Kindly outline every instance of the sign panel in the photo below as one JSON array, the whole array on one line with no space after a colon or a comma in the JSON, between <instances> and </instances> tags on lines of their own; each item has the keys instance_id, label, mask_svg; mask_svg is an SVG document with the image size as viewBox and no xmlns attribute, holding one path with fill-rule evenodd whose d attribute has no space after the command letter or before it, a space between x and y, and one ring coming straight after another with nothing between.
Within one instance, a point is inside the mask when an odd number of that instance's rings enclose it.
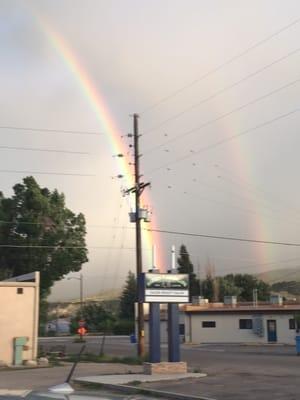
<instances>
[{"instance_id":1,"label":"sign panel","mask_svg":"<svg viewBox=\"0 0 300 400\"><path fill-rule=\"evenodd\" d=\"M189 303L189 274L165 274L145 273L144 279L145 285L144 289L145 291L144 302L175 303Z\"/></svg>"}]
</instances>

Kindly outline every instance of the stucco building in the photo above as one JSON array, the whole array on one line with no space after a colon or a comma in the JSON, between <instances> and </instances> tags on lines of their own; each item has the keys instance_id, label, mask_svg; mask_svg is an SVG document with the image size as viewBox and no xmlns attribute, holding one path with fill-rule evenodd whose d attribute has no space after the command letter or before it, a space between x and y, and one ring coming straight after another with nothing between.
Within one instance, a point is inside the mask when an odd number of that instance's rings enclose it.
<instances>
[{"instance_id":1,"label":"stucco building","mask_svg":"<svg viewBox=\"0 0 300 400\"><path fill-rule=\"evenodd\" d=\"M300 312L300 304L277 304L267 303L254 305L245 303L239 303L235 305L226 305L223 303L212 303L203 305L188 305L184 307L185 321L185 341L193 343L270 343L295 344L295 331L296 325L295 318L295 314Z\"/></svg>"},{"instance_id":2,"label":"stucco building","mask_svg":"<svg viewBox=\"0 0 300 400\"><path fill-rule=\"evenodd\" d=\"M300 313L300 305L293 302L283 302L281 296L272 296L269 302L245 303L237 303L235 297L224 303L210 303L206 300L202 299L201 304L194 304L180 305L179 327L181 339L187 343L201 344L202 343L265 343L295 344L296 324L295 315ZM167 318L167 307L165 304L161 306L161 318L160 325L161 343L167 343L167 332L168 327ZM145 307L145 338L147 343L149 340L149 322L148 307Z\"/></svg>"},{"instance_id":3,"label":"stucco building","mask_svg":"<svg viewBox=\"0 0 300 400\"><path fill-rule=\"evenodd\" d=\"M38 336L39 297L39 272L16 277L5 281L0 281L0 325L1 329L0 340L0 362L10 365L16 365L21 364L25 361L36 360L37 356Z\"/></svg>"}]
</instances>

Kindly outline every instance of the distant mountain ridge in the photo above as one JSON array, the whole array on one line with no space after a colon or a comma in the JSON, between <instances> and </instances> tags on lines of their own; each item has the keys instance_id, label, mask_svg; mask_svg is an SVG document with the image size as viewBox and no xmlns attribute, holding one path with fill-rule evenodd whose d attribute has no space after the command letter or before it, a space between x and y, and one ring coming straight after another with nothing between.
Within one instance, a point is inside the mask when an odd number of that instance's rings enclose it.
<instances>
[{"instance_id":1,"label":"distant mountain ridge","mask_svg":"<svg viewBox=\"0 0 300 400\"><path fill-rule=\"evenodd\" d=\"M290 268L266 271L258 274L256 274L256 277L271 285L278 282L291 281L293 281L300 282L300 267L295 267L297 268Z\"/></svg>"}]
</instances>

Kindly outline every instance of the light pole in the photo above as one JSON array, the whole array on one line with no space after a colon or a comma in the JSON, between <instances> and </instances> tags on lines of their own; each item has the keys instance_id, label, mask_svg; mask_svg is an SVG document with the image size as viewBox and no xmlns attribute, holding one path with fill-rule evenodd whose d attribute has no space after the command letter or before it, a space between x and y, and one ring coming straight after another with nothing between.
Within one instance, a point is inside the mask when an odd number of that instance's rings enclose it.
<instances>
[{"instance_id":1,"label":"light pole","mask_svg":"<svg viewBox=\"0 0 300 400\"><path fill-rule=\"evenodd\" d=\"M72 279L79 280L80 282L80 317L82 320L83 316L83 274L81 273L79 277L70 277L66 279L70 280Z\"/></svg>"}]
</instances>

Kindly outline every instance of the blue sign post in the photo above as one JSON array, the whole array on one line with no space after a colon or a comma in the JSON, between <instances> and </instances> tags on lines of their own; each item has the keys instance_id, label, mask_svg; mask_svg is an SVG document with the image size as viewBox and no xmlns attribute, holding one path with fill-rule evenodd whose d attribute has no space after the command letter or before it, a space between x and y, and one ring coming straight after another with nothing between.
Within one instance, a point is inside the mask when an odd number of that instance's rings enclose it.
<instances>
[{"instance_id":1,"label":"blue sign post","mask_svg":"<svg viewBox=\"0 0 300 400\"><path fill-rule=\"evenodd\" d=\"M169 303L168 306L168 362L180 362L180 344L179 321L179 309L178 304L173 304Z\"/></svg>"},{"instance_id":2,"label":"blue sign post","mask_svg":"<svg viewBox=\"0 0 300 400\"><path fill-rule=\"evenodd\" d=\"M178 274L176 269L173 267L169 274L152 273L152 272L141 274L140 279L140 289L139 298L141 302L149 303L149 343L150 363L158 363L161 361L160 340L160 303L168 304L168 362L180 362L180 343L179 320L179 303L189 303L189 278L188 274Z\"/></svg>"},{"instance_id":3,"label":"blue sign post","mask_svg":"<svg viewBox=\"0 0 300 400\"><path fill-rule=\"evenodd\" d=\"M160 346L160 304L158 303L150 303L149 305L150 309L149 314L149 353L150 362L153 363L158 363L161 361Z\"/></svg>"}]
</instances>

